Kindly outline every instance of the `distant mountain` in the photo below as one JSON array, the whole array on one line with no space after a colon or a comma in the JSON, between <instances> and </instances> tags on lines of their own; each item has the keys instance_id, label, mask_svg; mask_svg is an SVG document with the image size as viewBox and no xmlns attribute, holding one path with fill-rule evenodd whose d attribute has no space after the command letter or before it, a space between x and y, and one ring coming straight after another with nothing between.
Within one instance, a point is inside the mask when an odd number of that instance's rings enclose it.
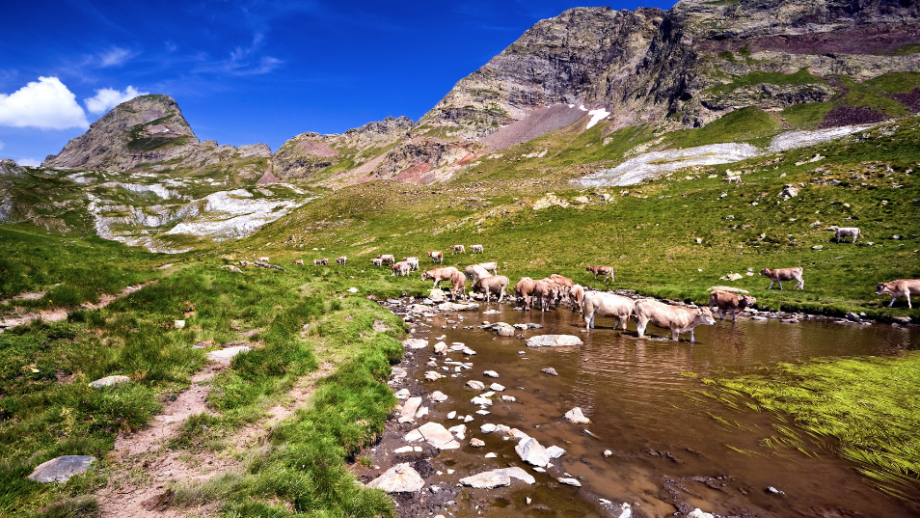
<instances>
[{"instance_id":1,"label":"distant mountain","mask_svg":"<svg viewBox=\"0 0 920 518\"><path fill-rule=\"evenodd\" d=\"M70 141L59 154L48 156L41 165L46 168L61 168L116 171L181 171L194 174L228 178L236 181L255 180L270 172L271 149L265 144L244 145L238 148L231 146L220 146L214 141L200 142L181 112L175 100L165 95L144 95L120 104L94 123L86 133Z\"/></svg>"}]
</instances>

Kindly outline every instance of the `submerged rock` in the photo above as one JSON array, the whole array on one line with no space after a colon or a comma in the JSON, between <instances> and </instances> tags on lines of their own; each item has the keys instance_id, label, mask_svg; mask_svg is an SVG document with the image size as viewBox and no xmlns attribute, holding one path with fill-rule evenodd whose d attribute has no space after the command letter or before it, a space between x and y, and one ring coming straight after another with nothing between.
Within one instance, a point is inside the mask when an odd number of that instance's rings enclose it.
<instances>
[{"instance_id":1,"label":"submerged rock","mask_svg":"<svg viewBox=\"0 0 920 518\"><path fill-rule=\"evenodd\" d=\"M576 487L581 487L581 484L577 479L573 478L558 478L557 480L559 483L568 485Z\"/></svg>"},{"instance_id":2,"label":"submerged rock","mask_svg":"<svg viewBox=\"0 0 920 518\"><path fill-rule=\"evenodd\" d=\"M426 442L440 450L451 449L458 449L460 446L449 431L442 425L437 423L429 422L417 429Z\"/></svg>"},{"instance_id":3,"label":"submerged rock","mask_svg":"<svg viewBox=\"0 0 920 518\"><path fill-rule=\"evenodd\" d=\"M509 468L499 469L481 473L464 478L459 481L461 484L472 487L488 489L510 485L513 478L524 482L528 484L533 484L536 482L534 477L519 467Z\"/></svg>"},{"instance_id":4,"label":"submerged rock","mask_svg":"<svg viewBox=\"0 0 920 518\"><path fill-rule=\"evenodd\" d=\"M425 483L420 474L407 463L403 463L395 466L386 471L385 473L368 483L366 487L380 489L388 493L409 492L417 491L423 488Z\"/></svg>"},{"instance_id":5,"label":"submerged rock","mask_svg":"<svg viewBox=\"0 0 920 518\"><path fill-rule=\"evenodd\" d=\"M529 347L548 347L571 346L576 346L583 345L583 341L577 337L572 335L543 335L533 337L527 340L526 345Z\"/></svg>"},{"instance_id":6,"label":"submerged rock","mask_svg":"<svg viewBox=\"0 0 920 518\"><path fill-rule=\"evenodd\" d=\"M515 450L523 461L538 467L545 467L551 460L545 448L535 439L528 438L521 441L515 448Z\"/></svg>"},{"instance_id":7,"label":"submerged rock","mask_svg":"<svg viewBox=\"0 0 920 518\"><path fill-rule=\"evenodd\" d=\"M557 371L553 368L552 367L548 367L541 370L541 372L545 374L554 376L558 376L558 375Z\"/></svg>"},{"instance_id":8,"label":"submerged rock","mask_svg":"<svg viewBox=\"0 0 920 518\"><path fill-rule=\"evenodd\" d=\"M429 397L432 401L437 402L442 402L447 400L448 396L443 393L439 391L434 391Z\"/></svg>"},{"instance_id":9,"label":"submerged rock","mask_svg":"<svg viewBox=\"0 0 920 518\"><path fill-rule=\"evenodd\" d=\"M403 341L403 345L408 349L420 349L424 348L428 346L428 339L408 339Z\"/></svg>"},{"instance_id":10,"label":"submerged rock","mask_svg":"<svg viewBox=\"0 0 920 518\"><path fill-rule=\"evenodd\" d=\"M27 478L31 480L44 483L57 482L66 482L74 475L84 473L96 459L95 457L78 455L65 455L45 462L36 467L33 471Z\"/></svg>"},{"instance_id":11,"label":"submerged rock","mask_svg":"<svg viewBox=\"0 0 920 518\"><path fill-rule=\"evenodd\" d=\"M479 381L473 380L469 380L466 385L471 388L475 390L484 390L485 388L485 384Z\"/></svg>"},{"instance_id":12,"label":"submerged rock","mask_svg":"<svg viewBox=\"0 0 920 518\"><path fill-rule=\"evenodd\" d=\"M586 417L584 415L580 407L575 407L565 414L565 419L569 422L573 424L587 424L591 421Z\"/></svg>"}]
</instances>

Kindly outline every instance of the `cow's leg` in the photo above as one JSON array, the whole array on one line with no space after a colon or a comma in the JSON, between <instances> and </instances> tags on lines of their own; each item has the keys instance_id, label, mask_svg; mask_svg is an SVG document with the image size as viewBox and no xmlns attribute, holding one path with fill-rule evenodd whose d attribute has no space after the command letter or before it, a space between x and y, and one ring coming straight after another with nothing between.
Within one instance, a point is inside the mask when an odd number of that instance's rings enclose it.
<instances>
[{"instance_id":1,"label":"cow's leg","mask_svg":"<svg viewBox=\"0 0 920 518\"><path fill-rule=\"evenodd\" d=\"M738 311L732 311L732 322L735 323L737 317Z\"/></svg>"},{"instance_id":2,"label":"cow's leg","mask_svg":"<svg viewBox=\"0 0 920 518\"><path fill-rule=\"evenodd\" d=\"M840 240L840 236L841 237L839 233L836 236L836 240L839 245Z\"/></svg>"},{"instance_id":3,"label":"cow's leg","mask_svg":"<svg viewBox=\"0 0 920 518\"><path fill-rule=\"evenodd\" d=\"M897 297L892 297L891 303L888 306L888 307L892 307L895 302Z\"/></svg>"},{"instance_id":4,"label":"cow's leg","mask_svg":"<svg viewBox=\"0 0 920 518\"><path fill-rule=\"evenodd\" d=\"M505 293L505 291L506 290L502 289L500 291L499 303L501 303L503 301L503 297Z\"/></svg>"},{"instance_id":5,"label":"cow's leg","mask_svg":"<svg viewBox=\"0 0 920 518\"><path fill-rule=\"evenodd\" d=\"M802 279L798 279L798 286L800 290L803 290L804 288L804 280Z\"/></svg>"},{"instance_id":6,"label":"cow's leg","mask_svg":"<svg viewBox=\"0 0 920 518\"><path fill-rule=\"evenodd\" d=\"M723 311L721 308L718 308L717 311L719 315L720 319L720 320L724 320L724 316Z\"/></svg>"},{"instance_id":7,"label":"cow's leg","mask_svg":"<svg viewBox=\"0 0 920 518\"><path fill-rule=\"evenodd\" d=\"M675 341L679 341L679 337L680 331L676 329L672 329L672 340Z\"/></svg>"},{"instance_id":8,"label":"cow's leg","mask_svg":"<svg viewBox=\"0 0 920 518\"><path fill-rule=\"evenodd\" d=\"M912 309L912 305L910 296L910 292L909 291L906 293L906 297L909 309Z\"/></svg>"},{"instance_id":9,"label":"cow's leg","mask_svg":"<svg viewBox=\"0 0 920 518\"><path fill-rule=\"evenodd\" d=\"M587 313L585 318L586 324L586 329L592 329L594 326L594 318L595 314L596 313L592 312L588 314Z\"/></svg>"},{"instance_id":10,"label":"cow's leg","mask_svg":"<svg viewBox=\"0 0 920 518\"><path fill-rule=\"evenodd\" d=\"M695 343L695 338L694 329L692 329L690 330L691 334L691 343Z\"/></svg>"},{"instance_id":11,"label":"cow's leg","mask_svg":"<svg viewBox=\"0 0 920 518\"><path fill-rule=\"evenodd\" d=\"M783 287L781 281L777 281L781 290L783 290Z\"/></svg>"},{"instance_id":12,"label":"cow's leg","mask_svg":"<svg viewBox=\"0 0 920 518\"><path fill-rule=\"evenodd\" d=\"M637 321L637 327L638 337L640 338L644 337L644 333L647 325L647 320L643 321L640 317Z\"/></svg>"},{"instance_id":13,"label":"cow's leg","mask_svg":"<svg viewBox=\"0 0 920 518\"><path fill-rule=\"evenodd\" d=\"M774 283L774 282L775 281L771 280L770 284L767 289L769 290L773 288L772 287Z\"/></svg>"}]
</instances>

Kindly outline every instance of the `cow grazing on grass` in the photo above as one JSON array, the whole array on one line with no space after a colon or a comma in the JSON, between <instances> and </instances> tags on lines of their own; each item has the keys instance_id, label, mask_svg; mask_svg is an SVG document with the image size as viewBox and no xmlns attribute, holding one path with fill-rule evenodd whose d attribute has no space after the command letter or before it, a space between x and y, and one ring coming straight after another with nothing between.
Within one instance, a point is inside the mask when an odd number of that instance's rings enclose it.
<instances>
[{"instance_id":1,"label":"cow grazing on grass","mask_svg":"<svg viewBox=\"0 0 920 518\"><path fill-rule=\"evenodd\" d=\"M411 266L405 261L401 261L393 264L391 266L392 273L391 276L395 276L397 275L404 276L408 275L411 270Z\"/></svg>"},{"instance_id":2,"label":"cow grazing on grass","mask_svg":"<svg viewBox=\"0 0 920 518\"><path fill-rule=\"evenodd\" d=\"M403 261L407 262L411 267L413 271L418 270L419 268L419 258L417 257L405 257L404 256Z\"/></svg>"},{"instance_id":3,"label":"cow grazing on grass","mask_svg":"<svg viewBox=\"0 0 920 518\"><path fill-rule=\"evenodd\" d=\"M382 259L378 258L372 258L371 261L373 265L379 268L381 267L383 263Z\"/></svg>"},{"instance_id":4,"label":"cow grazing on grass","mask_svg":"<svg viewBox=\"0 0 920 518\"><path fill-rule=\"evenodd\" d=\"M535 286L535 281L528 277L523 277L514 287L515 294L518 299L523 302L525 310L530 310L531 300Z\"/></svg>"},{"instance_id":5,"label":"cow grazing on grass","mask_svg":"<svg viewBox=\"0 0 920 518\"><path fill-rule=\"evenodd\" d=\"M390 254L387 254L383 255L378 255L377 258L381 259L383 265L384 264L391 264L396 262L394 255Z\"/></svg>"},{"instance_id":6,"label":"cow grazing on grass","mask_svg":"<svg viewBox=\"0 0 920 518\"><path fill-rule=\"evenodd\" d=\"M304 265L304 264L303 260L297 259L299 260L294 260L293 263L295 265Z\"/></svg>"},{"instance_id":7,"label":"cow grazing on grass","mask_svg":"<svg viewBox=\"0 0 920 518\"><path fill-rule=\"evenodd\" d=\"M773 269L765 268L761 270L760 275L764 275L771 279L771 283L767 289L771 289L774 282L778 283L781 290L783 290L782 281L787 281L794 280L798 282L799 289L804 289L803 271L804 271L802 267L796 267L792 268L787 268Z\"/></svg>"},{"instance_id":8,"label":"cow grazing on grass","mask_svg":"<svg viewBox=\"0 0 920 518\"><path fill-rule=\"evenodd\" d=\"M438 288L441 281L450 280L454 272L460 272L457 268L451 266L449 267L443 267L423 272L421 279L422 281L429 280L434 280L433 288Z\"/></svg>"},{"instance_id":9,"label":"cow grazing on grass","mask_svg":"<svg viewBox=\"0 0 920 518\"><path fill-rule=\"evenodd\" d=\"M492 271L492 274L497 274L497 262L483 262L485 263L480 263L477 265L488 271Z\"/></svg>"},{"instance_id":10,"label":"cow grazing on grass","mask_svg":"<svg viewBox=\"0 0 920 518\"><path fill-rule=\"evenodd\" d=\"M478 244L476 245L471 245L471 253L484 253L484 249L483 245Z\"/></svg>"},{"instance_id":11,"label":"cow grazing on grass","mask_svg":"<svg viewBox=\"0 0 920 518\"><path fill-rule=\"evenodd\" d=\"M691 342L695 342L694 328L699 325L714 325L715 321L708 307L700 308L687 308L669 305L650 299L636 301L633 315L637 321L638 336L643 338L648 322L656 326L671 330L672 340L678 340L680 333L689 331L691 335Z\"/></svg>"},{"instance_id":12,"label":"cow grazing on grass","mask_svg":"<svg viewBox=\"0 0 920 518\"><path fill-rule=\"evenodd\" d=\"M329 258L322 258L320 259L315 259L313 264L318 266L321 265L328 265L329 260L327 259Z\"/></svg>"},{"instance_id":13,"label":"cow grazing on grass","mask_svg":"<svg viewBox=\"0 0 920 518\"><path fill-rule=\"evenodd\" d=\"M887 294L893 297L888 307L892 307L898 297L906 297L909 309L913 309L910 296L920 294L920 280L896 280L886 283L879 283L876 287L876 294L879 295Z\"/></svg>"},{"instance_id":14,"label":"cow grazing on grass","mask_svg":"<svg viewBox=\"0 0 920 518\"><path fill-rule=\"evenodd\" d=\"M586 269L586 271L593 273L595 281L600 276L605 276L602 282L606 282L609 280L613 280L614 276L614 268L610 266L593 265L589 265Z\"/></svg>"},{"instance_id":15,"label":"cow grazing on grass","mask_svg":"<svg viewBox=\"0 0 920 518\"><path fill-rule=\"evenodd\" d=\"M451 249L453 254L459 253L464 254L466 253L464 245L460 244L462 245L451 245L450 248Z\"/></svg>"},{"instance_id":16,"label":"cow grazing on grass","mask_svg":"<svg viewBox=\"0 0 920 518\"><path fill-rule=\"evenodd\" d=\"M493 275L480 265L471 265L465 268L466 276L475 283L476 282L483 278L491 277Z\"/></svg>"},{"instance_id":17,"label":"cow grazing on grass","mask_svg":"<svg viewBox=\"0 0 920 518\"><path fill-rule=\"evenodd\" d=\"M505 290L510 282L508 277L500 275L481 278L473 285L473 291L476 292L485 294L487 303L490 299L490 293L496 293L499 295L498 302L502 302L505 292Z\"/></svg>"},{"instance_id":18,"label":"cow grazing on grass","mask_svg":"<svg viewBox=\"0 0 920 518\"><path fill-rule=\"evenodd\" d=\"M344 266L345 265L347 261L347 257L345 256L341 256L335 259L336 263L337 263Z\"/></svg>"},{"instance_id":19,"label":"cow grazing on grass","mask_svg":"<svg viewBox=\"0 0 920 518\"><path fill-rule=\"evenodd\" d=\"M439 251L431 251L427 253L427 254L431 260L432 263L439 263L443 264L443 252Z\"/></svg>"},{"instance_id":20,"label":"cow grazing on grass","mask_svg":"<svg viewBox=\"0 0 920 518\"><path fill-rule=\"evenodd\" d=\"M856 227L839 227L835 229L835 236L837 244L841 241L841 238L852 237L852 242L855 243L860 233L860 229Z\"/></svg>"},{"instance_id":21,"label":"cow grazing on grass","mask_svg":"<svg viewBox=\"0 0 920 518\"><path fill-rule=\"evenodd\" d=\"M559 296L559 286L555 283L548 279L543 279L535 282L533 291L534 301L539 300L541 305L541 311L546 311L547 307L552 304Z\"/></svg>"},{"instance_id":22,"label":"cow grazing on grass","mask_svg":"<svg viewBox=\"0 0 920 518\"><path fill-rule=\"evenodd\" d=\"M569 292L569 302L571 303L573 312L578 311L579 313L583 313L583 303L585 295L585 292L583 287L579 285L575 285Z\"/></svg>"},{"instance_id":23,"label":"cow grazing on grass","mask_svg":"<svg viewBox=\"0 0 920 518\"><path fill-rule=\"evenodd\" d=\"M710 294L709 309L717 308L720 319L724 320L724 312L728 312L731 316L732 322L736 321L737 314L748 307L752 307L756 302L756 298L749 295L742 295L719 290L715 290Z\"/></svg>"},{"instance_id":24,"label":"cow grazing on grass","mask_svg":"<svg viewBox=\"0 0 920 518\"><path fill-rule=\"evenodd\" d=\"M551 274L550 279L558 285L560 286L560 297L568 297L570 290L574 287L575 283L570 279L566 277L556 274Z\"/></svg>"},{"instance_id":25,"label":"cow grazing on grass","mask_svg":"<svg viewBox=\"0 0 920 518\"><path fill-rule=\"evenodd\" d=\"M635 308L636 303L630 298L618 295L602 292L592 291L585 294L585 321L587 330L595 327L594 324L596 316L609 317L613 317L618 319L613 328L614 329L622 325L622 330L627 330L627 323Z\"/></svg>"},{"instance_id":26,"label":"cow grazing on grass","mask_svg":"<svg viewBox=\"0 0 920 518\"><path fill-rule=\"evenodd\" d=\"M456 300L459 298L466 298L465 287L467 278L464 274L458 271L451 274L450 279L449 278L451 284L450 295L452 300Z\"/></svg>"},{"instance_id":27,"label":"cow grazing on grass","mask_svg":"<svg viewBox=\"0 0 920 518\"><path fill-rule=\"evenodd\" d=\"M259 257L257 261L259 262L268 263L270 262L270 258L268 257Z\"/></svg>"}]
</instances>

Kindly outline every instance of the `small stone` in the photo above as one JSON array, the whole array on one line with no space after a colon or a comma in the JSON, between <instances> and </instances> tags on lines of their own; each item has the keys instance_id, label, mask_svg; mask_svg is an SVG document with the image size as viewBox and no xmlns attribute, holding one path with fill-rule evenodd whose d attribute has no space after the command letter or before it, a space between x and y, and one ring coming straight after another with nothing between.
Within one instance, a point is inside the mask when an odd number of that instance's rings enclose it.
<instances>
[{"instance_id":1,"label":"small stone","mask_svg":"<svg viewBox=\"0 0 920 518\"><path fill-rule=\"evenodd\" d=\"M521 439L525 439L530 437L527 434L516 428L511 428L508 432L508 433L512 438L520 440Z\"/></svg>"},{"instance_id":2,"label":"small stone","mask_svg":"<svg viewBox=\"0 0 920 518\"><path fill-rule=\"evenodd\" d=\"M545 450L550 459L556 459L564 455L565 455L566 451L559 447L555 446L551 446Z\"/></svg>"},{"instance_id":3,"label":"small stone","mask_svg":"<svg viewBox=\"0 0 920 518\"><path fill-rule=\"evenodd\" d=\"M474 420L473 416L469 415L467 415L464 419L464 423L468 423Z\"/></svg>"},{"instance_id":4,"label":"small stone","mask_svg":"<svg viewBox=\"0 0 920 518\"><path fill-rule=\"evenodd\" d=\"M525 500L526 505L530 505L532 503L532 499L530 497L526 497Z\"/></svg>"},{"instance_id":5,"label":"small stone","mask_svg":"<svg viewBox=\"0 0 920 518\"><path fill-rule=\"evenodd\" d=\"M403 463L393 467L380 476L368 483L366 487L381 489L388 493L413 492L422 489L425 483L419 473L412 468L409 463Z\"/></svg>"},{"instance_id":6,"label":"small stone","mask_svg":"<svg viewBox=\"0 0 920 518\"><path fill-rule=\"evenodd\" d=\"M506 395L502 395L500 399L504 402L515 402L516 400L517 399L513 396Z\"/></svg>"},{"instance_id":7,"label":"small stone","mask_svg":"<svg viewBox=\"0 0 920 518\"><path fill-rule=\"evenodd\" d=\"M571 335L544 335L533 337L527 340L526 345L529 347L550 347L573 346L583 345L583 341L578 337Z\"/></svg>"},{"instance_id":8,"label":"small stone","mask_svg":"<svg viewBox=\"0 0 920 518\"><path fill-rule=\"evenodd\" d=\"M532 468L535 472L544 473L547 471L544 468L540 467L535 467L533 468Z\"/></svg>"},{"instance_id":9,"label":"small stone","mask_svg":"<svg viewBox=\"0 0 920 518\"><path fill-rule=\"evenodd\" d=\"M485 455L485 458L493 458L497 457L497 454L495 453L490 452Z\"/></svg>"},{"instance_id":10,"label":"small stone","mask_svg":"<svg viewBox=\"0 0 920 518\"><path fill-rule=\"evenodd\" d=\"M422 349L428 346L428 339L408 339L403 342L404 347L408 349Z\"/></svg>"},{"instance_id":11,"label":"small stone","mask_svg":"<svg viewBox=\"0 0 920 518\"><path fill-rule=\"evenodd\" d=\"M497 383L492 383L494 384L490 385L490 389L497 392L505 391L505 387Z\"/></svg>"},{"instance_id":12,"label":"small stone","mask_svg":"<svg viewBox=\"0 0 920 518\"><path fill-rule=\"evenodd\" d=\"M434 352L437 354L442 355L440 354L445 354L448 348L445 342L441 341L437 342L434 346Z\"/></svg>"},{"instance_id":13,"label":"small stone","mask_svg":"<svg viewBox=\"0 0 920 518\"><path fill-rule=\"evenodd\" d=\"M414 448L411 446L405 446L395 449L393 452L397 454L410 453L414 451Z\"/></svg>"},{"instance_id":14,"label":"small stone","mask_svg":"<svg viewBox=\"0 0 920 518\"><path fill-rule=\"evenodd\" d=\"M484 441L481 440L477 438L474 438L470 440L470 445L477 448L484 447L485 445Z\"/></svg>"},{"instance_id":15,"label":"small stone","mask_svg":"<svg viewBox=\"0 0 920 518\"><path fill-rule=\"evenodd\" d=\"M539 467L543 467L547 465L550 460L546 450L535 438L528 438L521 441L515 448L515 450L523 461Z\"/></svg>"},{"instance_id":16,"label":"small stone","mask_svg":"<svg viewBox=\"0 0 920 518\"><path fill-rule=\"evenodd\" d=\"M186 326L186 321L184 320L175 320L174 323L174 328L177 329L182 329Z\"/></svg>"},{"instance_id":17,"label":"small stone","mask_svg":"<svg viewBox=\"0 0 920 518\"><path fill-rule=\"evenodd\" d=\"M485 371L483 374L488 377L497 378L499 377L499 374L497 372L490 370L489 371Z\"/></svg>"},{"instance_id":18,"label":"small stone","mask_svg":"<svg viewBox=\"0 0 920 518\"><path fill-rule=\"evenodd\" d=\"M431 381L435 381L440 380L441 376L438 372L434 371L426 371L425 376L426 380Z\"/></svg>"},{"instance_id":19,"label":"small stone","mask_svg":"<svg viewBox=\"0 0 920 518\"><path fill-rule=\"evenodd\" d=\"M553 368L552 367L548 367L541 370L542 373L553 376L558 376L558 375L557 371Z\"/></svg>"},{"instance_id":20,"label":"small stone","mask_svg":"<svg viewBox=\"0 0 920 518\"><path fill-rule=\"evenodd\" d=\"M481 425L480 430L481 432L487 434L494 432L497 428L497 425L489 423L488 423Z\"/></svg>"},{"instance_id":21,"label":"small stone","mask_svg":"<svg viewBox=\"0 0 920 518\"><path fill-rule=\"evenodd\" d=\"M417 419L419 419L428 415L429 411L428 407L422 407L416 412L415 417Z\"/></svg>"},{"instance_id":22,"label":"small stone","mask_svg":"<svg viewBox=\"0 0 920 518\"><path fill-rule=\"evenodd\" d=\"M576 487L581 487L581 484L577 479L573 478L558 478L557 481L562 484L568 485Z\"/></svg>"},{"instance_id":23,"label":"small stone","mask_svg":"<svg viewBox=\"0 0 920 518\"><path fill-rule=\"evenodd\" d=\"M484 390L486 385L482 382L474 380L470 380L465 384L469 387L475 390Z\"/></svg>"},{"instance_id":24,"label":"small stone","mask_svg":"<svg viewBox=\"0 0 920 518\"><path fill-rule=\"evenodd\" d=\"M359 291L358 288L354 287L352 287L347 290L350 293L356 293Z\"/></svg>"},{"instance_id":25,"label":"small stone","mask_svg":"<svg viewBox=\"0 0 920 518\"><path fill-rule=\"evenodd\" d=\"M411 394L409 390L404 388L400 390L395 393L395 397L400 400L404 400L409 398Z\"/></svg>"},{"instance_id":26,"label":"small stone","mask_svg":"<svg viewBox=\"0 0 920 518\"><path fill-rule=\"evenodd\" d=\"M66 482L74 475L83 474L96 459L95 457L78 455L65 455L45 462L37 466L27 478L31 480L44 483L57 482Z\"/></svg>"},{"instance_id":27,"label":"small stone","mask_svg":"<svg viewBox=\"0 0 920 518\"><path fill-rule=\"evenodd\" d=\"M486 410L479 410L475 412L476 414L485 416L490 414L490 412Z\"/></svg>"},{"instance_id":28,"label":"small stone","mask_svg":"<svg viewBox=\"0 0 920 518\"><path fill-rule=\"evenodd\" d=\"M591 421L586 417L584 415L580 407L575 407L565 414L565 419L569 422L573 424L587 424Z\"/></svg>"},{"instance_id":29,"label":"small stone","mask_svg":"<svg viewBox=\"0 0 920 518\"><path fill-rule=\"evenodd\" d=\"M604 457L607 458L611 457L613 454L614 453L610 450L605 450L603 453Z\"/></svg>"},{"instance_id":30,"label":"small stone","mask_svg":"<svg viewBox=\"0 0 920 518\"><path fill-rule=\"evenodd\" d=\"M486 406L491 406L493 402L489 399L481 396L476 396L478 397L473 398L470 402L475 405Z\"/></svg>"},{"instance_id":31,"label":"small stone","mask_svg":"<svg viewBox=\"0 0 920 518\"><path fill-rule=\"evenodd\" d=\"M456 411L452 411L448 413L447 418L451 420L452 420L456 417L457 413Z\"/></svg>"},{"instance_id":32,"label":"small stone","mask_svg":"<svg viewBox=\"0 0 920 518\"><path fill-rule=\"evenodd\" d=\"M767 489L768 492L774 494L781 495L785 495L785 493L784 492L779 490L772 486L769 486Z\"/></svg>"},{"instance_id":33,"label":"small stone","mask_svg":"<svg viewBox=\"0 0 920 518\"><path fill-rule=\"evenodd\" d=\"M442 402L447 400L448 396L443 393L439 391L434 391L429 397L431 401L438 402Z\"/></svg>"},{"instance_id":34,"label":"small stone","mask_svg":"<svg viewBox=\"0 0 920 518\"><path fill-rule=\"evenodd\" d=\"M95 388L99 389L103 388L117 385L130 382L130 377L121 375L117 375L115 376L108 376L92 382L88 384L91 388Z\"/></svg>"},{"instance_id":35,"label":"small stone","mask_svg":"<svg viewBox=\"0 0 920 518\"><path fill-rule=\"evenodd\" d=\"M695 508L694 510L687 514L687 518L715 518L715 514L703 512L700 508Z\"/></svg>"},{"instance_id":36,"label":"small stone","mask_svg":"<svg viewBox=\"0 0 920 518\"><path fill-rule=\"evenodd\" d=\"M457 437L457 439L461 440L465 439L466 428L466 424L461 424L452 427L447 430L449 431Z\"/></svg>"},{"instance_id":37,"label":"small stone","mask_svg":"<svg viewBox=\"0 0 920 518\"><path fill-rule=\"evenodd\" d=\"M250 346L234 346L223 349L209 352L205 355L209 360L218 362L230 360L237 355L251 350Z\"/></svg>"},{"instance_id":38,"label":"small stone","mask_svg":"<svg viewBox=\"0 0 920 518\"><path fill-rule=\"evenodd\" d=\"M441 450L452 449L456 449L461 446L457 443L452 434L443 425L436 423L430 422L418 428L418 430L429 444Z\"/></svg>"}]
</instances>

